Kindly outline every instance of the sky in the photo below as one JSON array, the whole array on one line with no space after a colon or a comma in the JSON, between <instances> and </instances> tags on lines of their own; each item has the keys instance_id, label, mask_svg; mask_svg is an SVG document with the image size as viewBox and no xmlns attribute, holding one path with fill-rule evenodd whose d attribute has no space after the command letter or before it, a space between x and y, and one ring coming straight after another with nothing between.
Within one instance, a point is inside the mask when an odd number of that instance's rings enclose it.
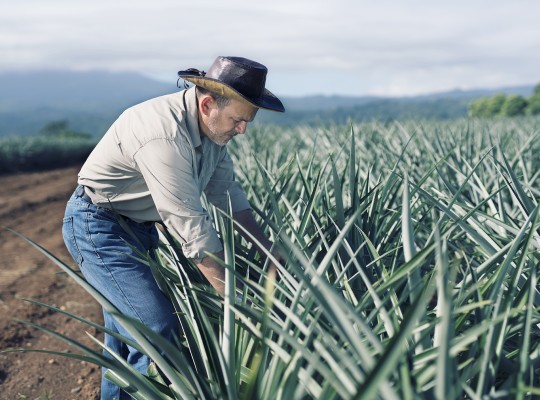
<instances>
[{"instance_id":1,"label":"sky","mask_svg":"<svg viewBox=\"0 0 540 400\"><path fill-rule=\"evenodd\" d=\"M404 96L433 93L456 89L491 88L540 83L540 0L522 0L379 1L349 0L217 0L195 1L171 0L19 0L0 0L0 72L49 69L129 71L166 81L176 81L176 71L192 67L207 70L217 55L244 56L268 66L267 89L282 96L326 95L354 95Z\"/></svg>"}]
</instances>

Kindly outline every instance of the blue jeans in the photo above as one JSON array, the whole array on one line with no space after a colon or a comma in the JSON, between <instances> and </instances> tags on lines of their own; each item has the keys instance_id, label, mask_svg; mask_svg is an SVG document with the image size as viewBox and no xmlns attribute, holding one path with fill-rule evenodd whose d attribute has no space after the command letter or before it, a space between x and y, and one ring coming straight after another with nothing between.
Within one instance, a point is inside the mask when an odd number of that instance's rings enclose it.
<instances>
[{"instance_id":1,"label":"blue jeans","mask_svg":"<svg viewBox=\"0 0 540 400\"><path fill-rule=\"evenodd\" d=\"M112 211L92 204L84 193L82 186L78 186L67 204L63 225L63 236L67 249L80 268L87 281L100 292L125 315L137 319L169 340L178 328L178 321L170 301L160 290L148 266L136 260L137 253L126 242L145 253L156 247L158 240L158 233L154 224L139 223L123 218L138 238L138 242L120 226L116 214ZM136 369L144 374L151 360L140 352L105 333L105 344L128 361ZM106 400L131 398L125 393L119 387L102 378L101 389L101 399ZM104 311L104 326L133 340L132 336L108 313Z\"/></svg>"}]
</instances>

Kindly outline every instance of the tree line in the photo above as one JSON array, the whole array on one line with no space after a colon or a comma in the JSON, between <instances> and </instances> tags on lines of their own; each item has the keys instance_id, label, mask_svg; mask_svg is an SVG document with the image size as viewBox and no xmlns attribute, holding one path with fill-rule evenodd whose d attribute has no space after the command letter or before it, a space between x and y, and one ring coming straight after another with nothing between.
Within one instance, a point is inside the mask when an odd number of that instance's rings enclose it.
<instances>
[{"instance_id":1,"label":"tree line","mask_svg":"<svg viewBox=\"0 0 540 400\"><path fill-rule=\"evenodd\" d=\"M527 115L540 115L540 84L537 84L532 95L528 97L517 95L507 95L500 93L490 97L486 97L475 100L470 103L468 111L470 117L491 117L502 116L511 117Z\"/></svg>"},{"instance_id":2,"label":"tree line","mask_svg":"<svg viewBox=\"0 0 540 400\"><path fill-rule=\"evenodd\" d=\"M57 120L46 124L35 135L27 136L0 137L0 175L26 171L38 171L75 165L81 165L91 152L97 140L87 133L70 129L68 120Z\"/></svg>"},{"instance_id":3,"label":"tree line","mask_svg":"<svg viewBox=\"0 0 540 400\"><path fill-rule=\"evenodd\" d=\"M92 135L88 133L72 130L69 126L69 122L66 118L62 120L58 120L52 121L46 124L38 131L38 135L47 137L51 137L69 139L92 139Z\"/></svg>"}]
</instances>

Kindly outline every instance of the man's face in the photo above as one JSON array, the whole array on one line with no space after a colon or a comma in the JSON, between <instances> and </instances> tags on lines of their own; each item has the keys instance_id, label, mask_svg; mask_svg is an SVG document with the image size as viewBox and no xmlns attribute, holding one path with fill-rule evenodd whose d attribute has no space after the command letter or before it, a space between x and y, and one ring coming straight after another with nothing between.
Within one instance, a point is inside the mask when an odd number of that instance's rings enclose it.
<instances>
[{"instance_id":1,"label":"man's face","mask_svg":"<svg viewBox=\"0 0 540 400\"><path fill-rule=\"evenodd\" d=\"M205 122L207 127L206 136L215 143L222 146L228 143L232 138L238 134L244 134L248 123L254 119L258 109L246 103L231 99L227 105L219 109L215 101L212 107Z\"/></svg>"}]
</instances>

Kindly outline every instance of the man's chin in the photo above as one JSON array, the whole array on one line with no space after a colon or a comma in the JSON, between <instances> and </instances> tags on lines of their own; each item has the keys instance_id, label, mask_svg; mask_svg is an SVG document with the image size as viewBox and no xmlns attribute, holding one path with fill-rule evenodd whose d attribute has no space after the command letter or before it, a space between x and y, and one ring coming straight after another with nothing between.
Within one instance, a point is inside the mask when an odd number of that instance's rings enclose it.
<instances>
[{"instance_id":1,"label":"man's chin","mask_svg":"<svg viewBox=\"0 0 540 400\"><path fill-rule=\"evenodd\" d=\"M230 140L231 139L226 139L225 141L221 140L220 141L214 140L212 140L213 143L217 145L222 147L226 145Z\"/></svg>"},{"instance_id":2,"label":"man's chin","mask_svg":"<svg viewBox=\"0 0 540 400\"><path fill-rule=\"evenodd\" d=\"M215 141L216 144L220 146L224 146L231 141L234 137L234 135L229 136L229 137L218 142L219 141Z\"/></svg>"}]
</instances>

